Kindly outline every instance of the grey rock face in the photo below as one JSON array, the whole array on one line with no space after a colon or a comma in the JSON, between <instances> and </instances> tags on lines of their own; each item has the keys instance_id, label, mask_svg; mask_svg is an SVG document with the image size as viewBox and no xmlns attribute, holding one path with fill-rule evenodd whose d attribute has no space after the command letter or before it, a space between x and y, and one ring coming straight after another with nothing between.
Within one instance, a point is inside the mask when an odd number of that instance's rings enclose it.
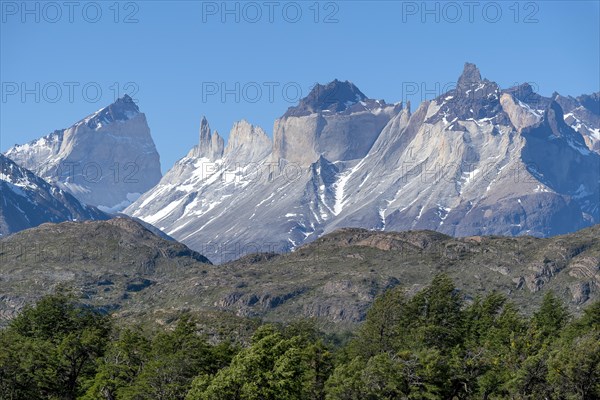
<instances>
[{"instance_id":1,"label":"grey rock face","mask_svg":"<svg viewBox=\"0 0 600 400\"><path fill-rule=\"evenodd\" d=\"M23 145L16 145L8 150L5 155L17 163L72 194L84 203L96 206L107 211L117 211L122 209L159 181L161 177L159 156L154 145L145 116L128 95L78 122L69 128L54 132L42 138Z\"/></svg>"},{"instance_id":2,"label":"grey rock face","mask_svg":"<svg viewBox=\"0 0 600 400\"><path fill-rule=\"evenodd\" d=\"M284 159L290 162L306 167L317 160L322 155L332 161L341 161L352 160L364 157L368 152L383 128L401 109L401 105L390 105L380 101L370 100L360 102L338 113L320 111L306 116L286 116L275 121L273 154L276 159Z\"/></svg>"},{"instance_id":3,"label":"grey rock face","mask_svg":"<svg viewBox=\"0 0 600 400\"><path fill-rule=\"evenodd\" d=\"M554 100L560 105L564 112L564 119L567 124L582 135L587 146L591 150L600 154L600 92L596 92L591 95L582 95L575 98L556 95Z\"/></svg>"},{"instance_id":4,"label":"grey rock face","mask_svg":"<svg viewBox=\"0 0 600 400\"><path fill-rule=\"evenodd\" d=\"M520 105L521 107L530 111L540 117L553 101L557 102L560 106L563 112L563 120L576 131L581 134L586 145L589 149L600 154L600 91L589 95L582 95L575 98L570 96L563 96L555 92L551 97L545 97L535 93L530 85L526 83L515 87L504 90L503 93L509 93Z\"/></svg>"},{"instance_id":5,"label":"grey rock face","mask_svg":"<svg viewBox=\"0 0 600 400\"><path fill-rule=\"evenodd\" d=\"M534 92L534 88L528 83L523 83L523 84L516 86L503 90L503 93L508 93L517 100L524 104L528 105L531 109L536 110L542 110L546 109L552 100L551 98L545 97L538 94Z\"/></svg>"},{"instance_id":6,"label":"grey rock face","mask_svg":"<svg viewBox=\"0 0 600 400\"><path fill-rule=\"evenodd\" d=\"M514 96L508 93L503 93L500 99L500 103L504 111L508 116L512 125L518 130L528 127L537 123L541 120L541 112L532 112L524 106L524 103L520 102L520 100Z\"/></svg>"},{"instance_id":7,"label":"grey rock face","mask_svg":"<svg viewBox=\"0 0 600 400\"><path fill-rule=\"evenodd\" d=\"M46 222L57 222L80 220L100 220L109 219L108 215L93 207L87 206L81 203L74 197L60 188L51 185L25 168L21 167L0 153L0 237L25 229L34 227Z\"/></svg>"},{"instance_id":8,"label":"grey rock face","mask_svg":"<svg viewBox=\"0 0 600 400\"><path fill-rule=\"evenodd\" d=\"M264 159L270 154L272 147L272 143L262 128L252 125L243 119L234 125L228 137L228 144L224 151L224 155L231 162L240 163L244 165L251 163L259 162Z\"/></svg>"},{"instance_id":9,"label":"grey rock face","mask_svg":"<svg viewBox=\"0 0 600 400\"><path fill-rule=\"evenodd\" d=\"M178 162L159 184L124 211L153 224L218 263L237 258L247 253L289 250L339 228L356 227L380 230L404 230L427 229L458 236L491 234L546 236L569 232L600 222L599 198L600 156L589 148L586 139L565 122L560 102L537 95L528 85L501 90L496 83L483 78L475 65L466 64L456 89L420 105L412 114L408 108L365 98L352 84L337 81L321 87L343 93L338 102L323 101L316 92L275 122L272 151L268 150L268 140L244 124L236 124L222 158L199 157L192 153Z\"/></svg>"},{"instance_id":10,"label":"grey rock face","mask_svg":"<svg viewBox=\"0 0 600 400\"><path fill-rule=\"evenodd\" d=\"M222 157L224 149L224 141L217 131L213 133L206 118L202 117L199 136L199 144L192 149L190 154L196 157L205 157L211 160L216 160Z\"/></svg>"}]
</instances>

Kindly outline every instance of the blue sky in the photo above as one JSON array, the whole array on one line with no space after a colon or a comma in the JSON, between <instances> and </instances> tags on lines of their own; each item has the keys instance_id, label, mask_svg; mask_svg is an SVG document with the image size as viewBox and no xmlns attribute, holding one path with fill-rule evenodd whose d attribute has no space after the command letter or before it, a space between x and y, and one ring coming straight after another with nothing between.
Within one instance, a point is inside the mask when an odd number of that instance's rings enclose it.
<instances>
[{"instance_id":1,"label":"blue sky","mask_svg":"<svg viewBox=\"0 0 600 400\"><path fill-rule=\"evenodd\" d=\"M327 83L335 78L353 81L367 96L392 102L410 99L414 108L422 99L436 96L456 80L466 60L478 64L483 76L505 87L528 81L542 94L549 95L554 91L573 96L600 90L600 9L598 1L482 2L424 2L380 1L266 2L139 1L75 2L70 7L61 2L29 2L25 10L21 1L2 1L2 18L0 28L0 79L2 86L0 125L0 151L67 126L113 101L115 94L131 93L147 117L165 172L197 142L200 117L205 114L211 125L226 137L234 121L244 118L272 133L273 121L309 91L314 82Z\"/></svg>"}]
</instances>

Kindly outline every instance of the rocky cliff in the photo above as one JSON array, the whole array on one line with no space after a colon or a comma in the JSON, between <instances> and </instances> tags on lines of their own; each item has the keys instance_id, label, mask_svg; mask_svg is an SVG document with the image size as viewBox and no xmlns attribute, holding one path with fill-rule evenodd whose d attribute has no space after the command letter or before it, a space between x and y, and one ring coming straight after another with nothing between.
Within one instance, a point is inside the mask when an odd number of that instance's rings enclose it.
<instances>
[{"instance_id":1,"label":"rocky cliff","mask_svg":"<svg viewBox=\"0 0 600 400\"><path fill-rule=\"evenodd\" d=\"M131 98L126 95L114 103L90 115L66 129L56 131L46 136L23 145L15 145L4 154L15 162L72 194L84 203L96 206L105 211L120 211L157 183L161 177L159 156L154 145L145 116Z\"/></svg>"}]
</instances>

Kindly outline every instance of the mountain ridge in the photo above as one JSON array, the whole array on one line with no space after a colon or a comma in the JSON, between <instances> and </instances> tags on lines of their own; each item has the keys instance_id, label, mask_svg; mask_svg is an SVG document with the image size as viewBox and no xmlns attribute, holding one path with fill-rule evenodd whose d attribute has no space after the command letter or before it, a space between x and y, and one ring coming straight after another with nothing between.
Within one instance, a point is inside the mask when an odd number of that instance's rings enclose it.
<instances>
[{"instance_id":1,"label":"mountain ridge","mask_svg":"<svg viewBox=\"0 0 600 400\"><path fill-rule=\"evenodd\" d=\"M205 160L189 154L177 163L159 184L126 209L126 213L153 223L177 239L202 252L216 252L211 257L216 263L227 261L216 248L239 247L274 247L282 251L290 250L339 228L352 227L386 230L431 229L457 236L488 234L549 236L573 231L598 222L600 217L598 179L600 159L587 134L579 130L575 119L564 122L558 101L535 94L528 84L506 89L485 78L474 64L466 63L454 89L434 99L423 102L413 113L407 106L369 99L350 82L333 81L330 85L320 85L274 123L272 149L268 155L268 141L264 139L251 162L242 156L239 163L227 157ZM319 95L342 88L339 99ZM594 120L585 119L594 127Z\"/></svg>"},{"instance_id":2,"label":"mountain ridge","mask_svg":"<svg viewBox=\"0 0 600 400\"><path fill-rule=\"evenodd\" d=\"M82 219L100 220L110 218L106 214L99 210L81 203L73 196L59 188L48 183L25 168L21 167L0 153L0 237L25 229L34 227L46 222L57 222Z\"/></svg>"},{"instance_id":3,"label":"mountain ridge","mask_svg":"<svg viewBox=\"0 0 600 400\"><path fill-rule=\"evenodd\" d=\"M340 229L286 254L263 253L247 255L222 265L211 265L206 258L182 244L160 238L134 220L116 218L106 221L66 222L58 224L46 224L0 239L0 292L0 324L5 324L24 306L53 291L68 289L82 302L112 313L117 320L129 323L153 321L164 324L186 311L201 316L227 315L239 318L260 318L267 321L288 322L299 317L312 318L331 332L352 329L364 319L366 311L377 296L387 289L401 285L410 296L429 283L432 277L442 272L448 274L463 293L469 293L468 302L493 291L505 294L526 313L533 312L547 291L553 291L576 314L600 297L600 225L552 238L481 236L455 238L433 231L382 232L357 228Z\"/></svg>"}]
</instances>

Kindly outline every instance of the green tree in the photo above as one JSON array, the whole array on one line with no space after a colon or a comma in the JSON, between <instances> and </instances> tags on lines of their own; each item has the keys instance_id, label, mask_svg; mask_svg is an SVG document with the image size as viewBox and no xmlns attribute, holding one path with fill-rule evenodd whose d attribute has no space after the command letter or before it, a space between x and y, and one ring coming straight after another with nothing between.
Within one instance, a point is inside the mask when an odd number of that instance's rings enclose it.
<instances>
[{"instance_id":1,"label":"green tree","mask_svg":"<svg viewBox=\"0 0 600 400\"><path fill-rule=\"evenodd\" d=\"M325 388L326 382L333 370L334 366L334 357L330 347L325 344L320 338L313 344L309 344L305 349L305 358L307 362L305 391L308 395L308 399L315 400L325 400Z\"/></svg>"},{"instance_id":2,"label":"green tree","mask_svg":"<svg viewBox=\"0 0 600 400\"><path fill-rule=\"evenodd\" d=\"M398 341L398 334L405 311L407 301L403 289L397 287L386 291L376 299L368 312L365 320L359 329L355 339L350 343L350 351L351 355L355 356L359 355L367 359L382 352L394 352Z\"/></svg>"},{"instance_id":3,"label":"green tree","mask_svg":"<svg viewBox=\"0 0 600 400\"><path fill-rule=\"evenodd\" d=\"M94 381L83 400L101 399L112 400L124 397L122 392L133 383L142 370L150 355L151 344L149 339L144 336L139 329L133 329L127 328L120 332L118 339L112 342L101 362L98 372L95 377Z\"/></svg>"},{"instance_id":4,"label":"green tree","mask_svg":"<svg viewBox=\"0 0 600 400\"><path fill-rule=\"evenodd\" d=\"M507 397L509 392L509 383L514 377L514 372L520 368L526 347L527 321L519 313L513 303L503 303L502 309L491 324L484 324L486 331L482 330L478 345L469 345L470 350L481 354L483 362L480 372L476 378L477 392L484 398L498 398Z\"/></svg>"},{"instance_id":5,"label":"green tree","mask_svg":"<svg viewBox=\"0 0 600 400\"><path fill-rule=\"evenodd\" d=\"M541 305L531 318L524 339L524 346L520 352L521 360L512 372L511 377L506 386L513 396L537 399L544 399L550 397L552 389L547 380L548 370L548 355L553 342L557 339L570 318L567 307L550 291L545 294Z\"/></svg>"},{"instance_id":6,"label":"green tree","mask_svg":"<svg viewBox=\"0 0 600 400\"><path fill-rule=\"evenodd\" d=\"M570 319L570 315L566 307L563 303L553 292L549 291L544 296L541 306L533 315L530 327L531 327L533 339L537 341L541 347L544 342L554 340Z\"/></svg>"},{"instance_id":7,"label":"green tree","mask_svg":"<svg viewBox=\"0 0 600 400\"><path fill-rule=\"evenodd\" d=\"M454 282L445 274L438 274L429 285L414 296L406 305L406 310L402 318L399 348L412 348L416 345L427 347L433 347L444 350L448 350L462 343L464 339L464 329L463 301L461 295L455 288Z\"/></svg>"},{"instance_id":8,"label":"green tree","mask_svg":"<svg viewBox=\"0 0 600 400\"><path fill-rule=\"evenodd\" d=\"M243 350L234 357L230 365L214 374L202 374L195 379L187 398L188 400L205 399L233 399L248 400L305 399L310 397L316 377L314 368L311 369L310 354L316 354L323 355L321 351L312 350L303 336L294 336L288 339L272 325L265 325L258 329L252 339L252 345L248 348Z\"/></svg>"},{"instance_id":9,"label":"green tree","mask_svg":"<svg viewBox=\"0 0 600 400\"><path fill-rule=\"evenodd\" d=\"M441 274L433 278L433 282L408 301L400 288L390 290L378 298L368 313L365 323L360 328L356 339L351 342L349 354L352 358L337 367L328 384L328 396L333 399L374 398L399 398L409 393L416 398L452 397L465 388L465 379L471 379L473 365L465 366L465 362L469 357L462 347L465 340L465 328L466 314L463 310L463 301L453 282L448 276ZM363 375L363 371L377 371L368 376ZM382 374L381 380L374 379L377 374Z\"/></svg>"},{"instance_id":10,"label":"green tree","mask_svg":"<svg viewBox=\"0 0 600 400\"><path fill-rule=\"evenodd\" d=\"M409 395L409 382L403 374L403 368L399 358L391 356L387 353L380 353L370 358L366 361L360 356L345 364L340 365L334 372L327 383L327 400L367 400L390 399L399 399Z\"/></svg>"},{"instance_id":11,"label":"green tree","mask_svg":"<svg viewBox=\"0 0 600 400\"><path fill-rule=\"evenodd\" d=\"M47 398L74 399L83 393L96 372L98 359L103 355L112 328L109 317L103 315L90 308L79 306L73 298L62 294L46 296L34 306L26 307L20 315L15 318L0 336L0 342L4 348L8 349L0 359L0 385L2 398ZM28 397L19 397L26 392Z\"/></svg>"},{"instance_id":12,"label":"green tree","mask_svg":"<svg viewBox=\"0 0 600 400\"><path fill-rule=\"evenodd\" d=\"M572 399L596 399L600 398L600 331L589 332L557 348L552 354L548 362L549 366L548 371L548 381L552 385L554 394L559 398Z\"/></svg>"},{"instance_id":13,"label":"green tree","mask_svg":"<svg viewBox=\"0 0 600 400\"><path fill-rule=\"evenodd\" d=\"M600 300L586 307L582 316L573 321L562 330L559 340L555 341L548 359L548 381L551 386L555 397L569 399L587 399L600 398Z\"/></svg>"},{"instance_id":14,"label":"green tree","mask_svg":"<svg viewBox=\"0 0 600 400\"><path fill-rule=\"evenodd\" d=\"M149 353L140 371L136 376L131 385L125 387L119 392L123 399L173 400L184 399L194 378L201 373L210 374L215 372L222 366L229 362L229 356L223 348L210 346L204 338L197 334L195 322L188 316L184 316L179 320L175 329L171 332L160 332L153 338Z\"/></svg>"}]
</instances>

